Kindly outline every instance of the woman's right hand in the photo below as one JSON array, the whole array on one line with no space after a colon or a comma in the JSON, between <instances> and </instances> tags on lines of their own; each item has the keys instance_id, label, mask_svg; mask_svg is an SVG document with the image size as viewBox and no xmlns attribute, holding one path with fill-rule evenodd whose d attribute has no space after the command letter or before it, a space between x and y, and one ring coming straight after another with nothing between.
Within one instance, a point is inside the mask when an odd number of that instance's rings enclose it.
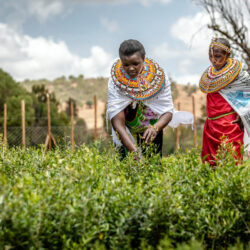
<instances>
[{"instance_id":1,"label":"woman's right hand","mask_svg":"<svg viewBox=\"0 0 250 250\"><path fill-rule=\"evenodd\" d=\"M118 134L119 138L121 141L124 147L125 147L130 151L128 152L133 152L137 150L136 145L134 145L134 144L126 130L125 121L125 115L124 110L120 112L111 119L111 122L114 129Z\"/></svg>"}]
</instances>

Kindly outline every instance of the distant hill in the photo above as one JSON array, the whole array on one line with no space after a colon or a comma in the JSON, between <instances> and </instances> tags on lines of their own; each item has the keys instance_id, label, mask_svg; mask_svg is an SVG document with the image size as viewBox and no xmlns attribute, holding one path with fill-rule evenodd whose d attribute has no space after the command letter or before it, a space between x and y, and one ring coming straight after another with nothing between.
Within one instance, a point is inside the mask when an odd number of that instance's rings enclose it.
<instances>
[{"instance_id":1,"label":"distant hill","mask_svg":"<svg viewBox=\"0 0 250 250\"><path fill-rule=\"evenodd\" d=\"M71 76L67 79L67 78L63 76L56 79L52 81L46 79L36 80L31 80L26 80L20 83L30 91L33 85L37 85L44 84L47 89L52 92L55 92L57 99L61 102L65 102L71 97L77 101L78 105L82 105L84 101L85 102L93 100L93 95L96 94L98 99L105 102L107 97L107 86L108 78L102 78L104 77L96 78L92 78L84 79L82 75L77 77Z\"/></svg>"},{"instance_id":2,"label":"distant hill","mask_svg":"<svg viewBox=\"0 0 250 250\"><path fill-rule=\"evenodd\" d=\"M90 78L86 79L81 75L77 77L71 76L67 78L63 76L56 79L52 81L46 79L36 80L26 80L20 83L27 89L30 91L33 85L39 85L44 84L48 90L55 93L57 98L61 104L60 109L65 110L66 106L66 101L70 98L76 100L79 111L78 116L82 118L86 121L88 128L93 128L94 124L93 107L93 97L95 93L97 95L98 105L98 127L103 127L103 120L102 115L105 109L105 104L107 100L107 90L108 78ZM202 117L202 105L204 109L205 101L205 95L199 90L197 86L191 85L186 85L176 84L173 80L171 88L175 106L177 110L177 103L180 102L181 106L181 110L189 111L192 112L192 95L194 95L196 100L196 113L198 117Z\"/></svg>"}]
</instances>

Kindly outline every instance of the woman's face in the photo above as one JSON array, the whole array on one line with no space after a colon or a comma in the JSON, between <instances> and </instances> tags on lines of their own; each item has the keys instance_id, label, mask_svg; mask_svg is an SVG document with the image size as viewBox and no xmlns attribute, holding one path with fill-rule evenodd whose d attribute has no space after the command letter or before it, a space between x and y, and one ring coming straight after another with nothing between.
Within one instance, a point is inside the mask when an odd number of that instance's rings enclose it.
<instances>
[{"instance_id":1,"label":"woman's face","mask_svg":"<svg viewBox=\"0 0 250 250\"><path fill-rule=\"evenodd\" d=\"M210 61L215 68L216 70L220 70L226 63L229 56L229 55L227 52L225 55L225 51L219 48L214 47L214 48L211 49L214 51L209 50L209 57Z\"/></svg>"},{"instance_id":2,"label":"woman's face","mask_svg":"<svg viewBox=\"0 0 250 250\"><path fill-rule=\"evenodd\" d=\"M141 56L139 52L137 52L129 56L121 56L122 65L126 73L132 78L134 78L138 76L138 74L140 74L143 68L144 64L144 60Z\"/></svg>"}]
</instances>

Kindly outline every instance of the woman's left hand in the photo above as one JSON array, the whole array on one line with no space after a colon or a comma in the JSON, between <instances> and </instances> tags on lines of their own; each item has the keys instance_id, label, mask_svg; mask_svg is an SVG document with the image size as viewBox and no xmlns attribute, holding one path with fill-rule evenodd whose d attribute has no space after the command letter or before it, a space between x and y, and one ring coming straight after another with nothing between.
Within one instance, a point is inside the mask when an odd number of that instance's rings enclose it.
<instances>
[{"instance_id":1,"label":"woman's left hand","mask_svg":"<svg viewBox=\"0 0 250 250\"><path fill-rule=\"evenodd\" d=\"M167 124L171 121L172 117L172 113L171 112L167 112L161 116L157 122L153 125L149 125L145 132L144 133L142 137L142 139L144 139L146 144L148 144L156 138L158 131L160 131L167 126Z\"/></svg>"},{"instance_id":2,"label":"woman's left hand","mask_svg":"<svg viewBox=\"0 0 250 250\"><path fill-rule=\"evenodd\" d=\"M142 137L142 139L144 139L146 144L148 144L152 141L154 140L157 135L157 132L155 128L151 127L150 127L148 128L147 128Z\"/></svg>"},{"instance_id":3,"label":"woman's left hand","mask_svg":"<svg viewBox=\"0 0 250 250\"><path fill-rule=\"evenodd\" d=\"M237 120L232 121L233 125L234 123L238 123L241 130L243 131L244 130L244 126L242 121L239 115L238 115L236 119Z\"/></svg>"}]
</instances>

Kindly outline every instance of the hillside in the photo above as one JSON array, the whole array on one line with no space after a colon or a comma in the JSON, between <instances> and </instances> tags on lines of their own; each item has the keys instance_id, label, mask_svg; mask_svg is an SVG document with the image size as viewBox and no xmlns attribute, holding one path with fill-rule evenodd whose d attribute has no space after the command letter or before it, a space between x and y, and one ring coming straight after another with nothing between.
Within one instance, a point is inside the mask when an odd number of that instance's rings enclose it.
<instances>
[{"instance_id":1,"label":"hillside","mask_svg":"<svg viewBox=\"0 0 250 250\"><path fill-rule=\"evenodd\" d=\"M69 98L72 98L76 101L78 109L78 116L86 121L87 127L91 130L94 126L94 118L93 101L93 97L96 93L98 103L97 110L97 127L99 128L103 127L103 121L102 114L104 113L107 96L107 83L108 79L100 77L101 78L94 78L84 79L81 75L77 77L71 76L68 79L64 76L51 81L44 79L34 81L26 80L20 83L26 88L31 91L33 85L39 85L44 84L47 89L51 92L55 92L56 96L60 103L60 109L65 111L66 107L66 103Z\"/></svg>"},{"instance_id":2,"label":"hillside","mask_svg":"<svg viewBox=\"0 0 250 250\"><path fill-rule=\"evenodd\" d=\"M107 86L108 78L94 78L84 79L82 75L77 77L71 76L68 79L64 76L51 81L44 79L39 80L35 81L26 80L20 83L27 89L31 90L33 85L39 85L44 84L47 89L51 92L55 92L57 99L61 102L60 109L65 110L66 106L66 102L69 98L73 98L77 102L78 110L78 116L86 121L87 125L90 129L94 127L94 121L93 98L94 94L96 94L98 102L97 111L98 120L97 125L100 129L103 125L103 121L102 114L104 113L106 100L107 100ZM196 113L198 118L202 116L201 106L205 105L205 95L199 91L198 87L193 85L185 85L177 84L173 82L172 85L172 89L174 100L175 107L177 110L177 103L180 102L181 110L189 111L192 112L192 95L194 95L196 100Z\"/></svg>"}]
</instances>

